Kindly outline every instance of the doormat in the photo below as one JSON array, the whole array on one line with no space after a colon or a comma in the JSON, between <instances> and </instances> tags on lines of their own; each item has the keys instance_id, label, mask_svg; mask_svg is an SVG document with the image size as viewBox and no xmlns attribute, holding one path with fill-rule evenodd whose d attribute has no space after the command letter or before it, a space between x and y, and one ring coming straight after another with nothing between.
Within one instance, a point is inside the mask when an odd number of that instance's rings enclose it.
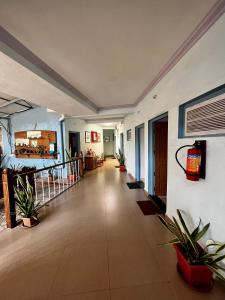
<instances>
[{"instance_id":1,"label":"doormat","mask_svg":"<svg viewBox=\"0 0 225 300\"><path fill-rule=\"evenodd\" d=\"M127 185L129 188L130 189L139 189L143 188L143 182L141 181L137 181L135 182L128 182Z\"/></svg>"},{"instance_id":2,"label":"doormat","mask_svg":"<svg viewBox=\"0 0 225 300\"><path fill-rule=\"evenodd\" d=\"M149 195L149 198L153 200L163 213L166 213L166 205L158 196L154 195Z\"/></svg>"},{"instance_id":3,"label":"doormat","mask_svg":"<svg viewBox=\"0 0 225 300\"><path fill-rule=\"evenodd\" d=\"M115 168L120 168L120 166L115 166Z\"/></svg>"},{"instance_id":4,"label":"doormat","mask_svg":"<svg viewBox=\"0 0 225 300\"><path fill-rule=\"evenodd\" d=\"M145 200L147 201L137 201L137 203L142 211L144 215L154 215L158 213L162 213L159 208L155 205L153 201L149 200Z\"/></svg>"}]
</instances>

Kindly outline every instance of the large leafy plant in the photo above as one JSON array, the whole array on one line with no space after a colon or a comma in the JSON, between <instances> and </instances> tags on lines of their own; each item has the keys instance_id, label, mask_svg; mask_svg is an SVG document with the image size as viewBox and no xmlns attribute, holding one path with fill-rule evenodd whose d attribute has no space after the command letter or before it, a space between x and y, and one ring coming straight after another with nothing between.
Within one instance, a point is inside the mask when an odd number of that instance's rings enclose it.
<instances>
[{"instance_id":1,"label":"large leafy plant","mask_svg":"<svg viewBox=\"0 0 225 300\"><path fill-rule=\"evenodd\" d=\"M38 209L40 208L40 204L36 202L33 193L33 188L30 184L27 178L25 183L23 179L21 176L17 175L17 185L16 187L14 186L15 195L16 203L19 209L20 213L23 218L26 218L37 217L38 213Z\"/></svg>"},{"instance_id":2,"label":"large leafy plant","mask_svg":"<svg viewBox=\"0 0 225 300\"><path fill-rule=\"evenodd\" d=\"M177 210L178 218L177 220L174 216L171 220L166 219L159 215L159 219L164 226L172 233L174 237L168 244L178 244L180 247L182 252L190 264L197 265L205 265L221 279L225 280L225 277L221 273L221 271L225 271L225 268L221 266L220 262L225 259L225 253L221 254L225 248L225 244L217 243L212 243L208 245L204 249L199 245L199 241L206 233L210 227L210 223L209 223L202 227L200 219L198 226L191 232L188 228L184 220L180 210ZM215 247L214 251L209 253L207 248L212 246Z\"/></svg>"}]
</instances>

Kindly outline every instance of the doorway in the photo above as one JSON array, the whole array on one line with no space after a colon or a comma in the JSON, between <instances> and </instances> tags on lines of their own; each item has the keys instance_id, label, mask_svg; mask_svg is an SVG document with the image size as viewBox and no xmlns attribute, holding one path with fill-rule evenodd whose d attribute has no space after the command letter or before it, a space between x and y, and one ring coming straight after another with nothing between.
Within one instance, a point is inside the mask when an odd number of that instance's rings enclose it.
<instances>
[{"instance_id":1,"label":"doorway","mask_svg":"<svg viewBox=\"0 0 225 300\"><path fill-rule=\"evenodd\" d=\"M120 149L122 154L124 154L124 134L122 133L120 133Z\"/></svg>"},{"instance_id":2,"label":"doorway","mask_svg":"<svg viewBox=\"0 0 225 300\"><path fill-rule=\"evenodd\" d=\"M144 184L145 180L145 147L144 128L144 124L138 125L140 126L135 127L135 176L137 181L142 181Z\"/></svg>"},{"instance_id":3,"label":"doorway","mask_svg":"<svg viewBox=\"0 0 225 300\"><path fill-rule=\"evenodd\" d=\"M80 154L80 132L69 132L69 152L71 157L75 157L75 156Z\"/></svg>"},{"instance_id":4,"label":"doorway","mask_svg":"<svg viewBox=\"0 0 225 300\"><path fill-rule=\"evenodd\" d=\"M166 210L167 194L167 173L168 151L168 115L167 113L160 116L149 121L149 183L148 181L149 187L149 192L151 196L159 201Z\"/></svg>"},{"instance_id":5,"label":"doorway","mask_svg":"<svg viewBox=\"0 0 225 300\"><path fill-rule=\"evenodd\" d=\"M104 157L114 157L114 129L103 129L103 138L104 144L103 142L104 150Z\"/></svg>"}]
</instances>

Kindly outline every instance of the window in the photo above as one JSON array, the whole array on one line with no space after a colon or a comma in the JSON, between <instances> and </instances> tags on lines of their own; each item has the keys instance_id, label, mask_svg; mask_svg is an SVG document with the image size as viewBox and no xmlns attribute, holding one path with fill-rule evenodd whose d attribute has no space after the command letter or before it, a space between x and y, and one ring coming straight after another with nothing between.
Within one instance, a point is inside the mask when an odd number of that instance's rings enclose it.
<instances>
[{"instance_id":1,"label":"window","mask_svg":"<svg viewBox=\"0 0 225 300\"><path fill-rule=\"evenodd\" d=\"M178 137L180 138L189 137L206 136L225 135L225 85L223 85L182 105L179 108L179 128Z\"/></svg>"}]
</instances>

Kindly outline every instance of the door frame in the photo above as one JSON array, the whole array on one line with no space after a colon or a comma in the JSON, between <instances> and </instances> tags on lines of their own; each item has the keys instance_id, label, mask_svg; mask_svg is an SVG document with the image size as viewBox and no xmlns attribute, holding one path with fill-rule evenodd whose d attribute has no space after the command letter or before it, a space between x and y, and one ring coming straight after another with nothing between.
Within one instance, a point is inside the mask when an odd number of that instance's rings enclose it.
<instances>
[{"instance_id":1,"label":"door frame","mask_svg":"<svg viewBox=\"0 0 225 300\"><path fill-rule=\"evenodd\" d=\"M80 132L76 131L68 131L68 139L69 137L68 142L68 150L70 146L69 141L70 143L70 133L73 133L78 134L78 146L79 152L78 150L79 154L81 150L80 145L81 144L80 139Z\"/></svg>"},{"instance_id":2,"label":"door frame","mask_svg":"<svg viewBox=\"0 0 225 300\"><path fill-rule=\"evenodd\" d=\"M148 193L151 195L155 195L155 188L154 190L155 184L155 156L154 152L155 142L155 122L156 122L166 117L168 118L168 112L164 112L166 113L161 114L154 118L149 120L148 123Z\"/></svg>"},{"instance_id":3,"label":"door frame","mask_svg":"<svg viewBox=\"0 0 225 300\"><path fill-rule=\"evenodd\" d=\"M141 176L140 171L140 162L141 164L140 157L140 139L140 130L145 127L143 126L146 124L142 123L141 124L135 127L135 177L137 181L140 181L141 178L139 177Z\"/></svg>"}]
</instances>

